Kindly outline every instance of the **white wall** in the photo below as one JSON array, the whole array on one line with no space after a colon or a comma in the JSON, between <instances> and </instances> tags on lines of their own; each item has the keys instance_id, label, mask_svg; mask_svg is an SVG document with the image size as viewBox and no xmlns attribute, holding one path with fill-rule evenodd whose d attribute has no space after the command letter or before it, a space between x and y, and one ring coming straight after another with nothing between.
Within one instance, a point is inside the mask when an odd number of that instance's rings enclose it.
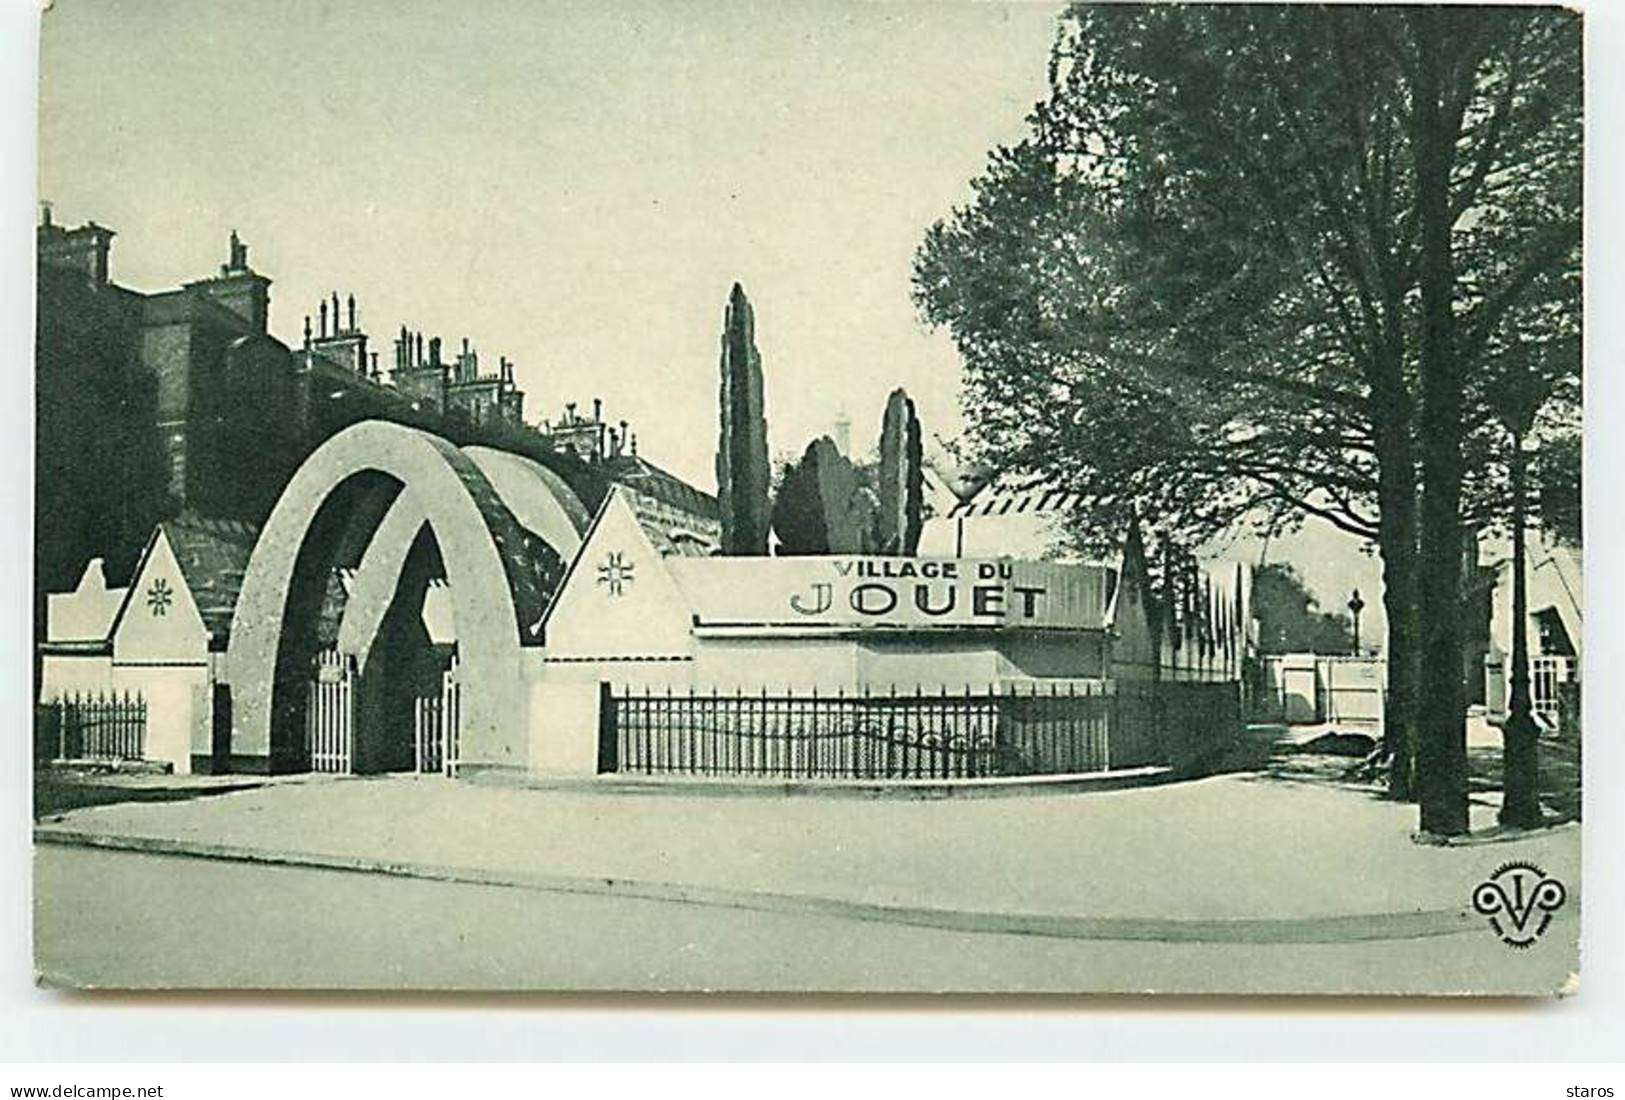
<instances>
[{"instance_id":1,"label":"white wall","mask_svg":"<svg viewBox=\"0 0 1625 1100\"><path fill-rule=\"evenodd\" d=\"M46 614L47 639L51 641L105 641L114 618L125 596L126 588L107 588L102 558L94 558L87 566L74 592L48 594Z\"/></svg>"},{"instance_id":2,"label":"white wall","mask_svg":"<svg viewBox=\"0 0 1625 1100\"><path fill-rule=\"evenodd\" d=\"M209 754L212 729L212 698L207 666L125 666L114 664L112 671L112 688L115 693L139 693L146 699L147 723L144 752L145 760L170 763L176 774L190 774L192 753Z\"/></svg>"},{"instance_id":3,"label":"white wall","mask_svg":"<svg viewBox=\"0 0 1625 1100\"><path fill-rule=\"evenodd\" d=\"M937 692L945 688L952 692L983 691L1000 678L1002 661L996 646L989 641L965 642L946 637L924 640L879 641L862 645L858 654L858 686L874 691L912 692L919 688Z\"/></svg>"},{"instance_id":4,"label":"white wall","mask_svg":"<svg viewBox=\"0 0 1625 1100\"><path fill-rule=\"evenodd\" d=\"M130 597L117 621L113 637L112 690L142 694L147 704L147 727L144 754L148 760L170 763L178 774L190 773L192 753L209 753L212 727L212 702L209 672L208 634L165 534L160 530L131 585ZM156 602L149 598L160 586L170 594L167 602Z\"/></svg>"},{"instance_id":5,"label":"white wall","mask_svg":"<svg viewBox=\"0 0 1625 1100\"><path fill-rule=\"evenodd\" d=\"M594 775L597 769L599 685L594 682L559 682L544 680L530 684L529 708L529 747L528 766L531 772L546 777L582 777Z\"/></svg>"},{"instance_id":6,"label":"white wall","mask_svg":"<svg viewBox=\"0 0 1625 1100\"><path fill-rule=\"evenodd\" d=\"M42 661L41 702L51 702L65 695L80 694L105 694L112 689L112 661L110 655L45 655Z\"/></svg>"},{"instance_id":7,"label":"white wall","mask_svg":"<svg viewBox=\"0 0 1625 1100\"><path fill-rule=\"evenodd\" d=\"M528 768L537 776L576 778L597 774L600 685L607 682L618 693L643 691L687 693L693 685L694 664L693 660L578 660L550 658L544 652L524 655L529 704L523 718L528 730Z\"/></svg>"},{"instance_id":8,"label":"white wall","mask_svg":"<svg viewBox=\"0 0 1625 1100\"><path fill-rule=\"evenodd\" d=\"M780 692L790 688L799 693L817 690L832 694L841 689L851 692L859 682L859 646L849 639L733 637L700 638L694 668L694 681L701 689L708 689Z\"/></svg>"}]
</instances>

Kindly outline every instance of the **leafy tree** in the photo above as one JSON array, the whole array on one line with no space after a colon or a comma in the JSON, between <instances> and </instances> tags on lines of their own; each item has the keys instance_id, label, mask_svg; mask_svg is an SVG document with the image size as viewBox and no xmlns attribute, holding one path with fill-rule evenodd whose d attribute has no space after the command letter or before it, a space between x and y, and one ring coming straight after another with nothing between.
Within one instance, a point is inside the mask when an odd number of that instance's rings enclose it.
<instances>
[{"instance_id":1,"label":"leafy tree","mask_svg":"<svg viewBox=\"0 0 1625 1100\"><path fill-rule=\"evenodd\" d=\"M827 435L810 443L800 461L786 467L773 506L773 528L779 538L779 553L784 556L870 553L873 549L871 537L875 522L874 494L862 482L856 469Z\"/></svg>"},{"instance_id":2,"label":"leafy tree","mask_svg":"<svg viewBox=\"0 0 1625 1100\"><path fill-rule=\"evenodd\" d=\"M1263 654L1312 653L1338 655L1352 652L1354 642L1347 615L1321 612L1316 598L1307 588L1294 568L1288 563L1272 563L1254 570L1251 596L1253 614L1259 625L1259 649Z\"/></svg>"},{"instance_id":3,"label":"leafy tree","mask_svg":"<svg viewBox=\"0 0 1625 1100\"><path fill-rule=\"evenodd\" d=\"M1272 532L1316 515L1379 546L1390 630L1388 714L1395 792L1409 794L1413 754L1424 772L1423 828L1448 834L1466 828L1460 613L1461 529L1476 519L1463 500L1476 410L1469 381L1496 338L1534 317L1567 317L1578 276L1578 20L1559 9L1424 9L1105 5L1074 7L1063 20L1051 58L1049 95L1034 111L1027 140L995 151L969 205L929 232L916 263L916 296L928 320L949 326L967 364L967 408L984 455L1007 467L1058 476L1083 493L1082 520L1110 539L1131 506L1159 538L1193 544L1248 523Z\"/></svg>"},{"instance_id":4,"label":"leafy tree","mask_svg":"<svg viewBox=\"0 0 1625 1100\"><path fill-rule=\"evenodd\" d=\"M782 473L772 507L772 527L779 540L778 553L782 556L795 556L825 554L830 553L828 524L817 476L814 444L810 445L801 460L788 463Z\"/></svg>"},{"instance_id":5,"label":"leafy tree","mask_svg":"<svg viewBox=\"0 0 1625 1100\"><path fill-rule=\"evenodd\" d=\"M765 556L770 519L768 497L770 475L764 413L763 382L760 355L754 343L753 311L741 285L734 283L725 313L720 372L721 382L719 401L721 423L716 463L719 502L723 531L723 552L730 555Z\"/></svg>"},{"instance_id":6,"label":"leafy tree","mask_svg":"<svg viewBox=\"0 0 1625 1100\"><path fill-rule=\"evenodd\" d=\"M1567 432L1545 441L1532 457L1530 470L1531 488L1539 526L1565 542L1578 546L1583 540L1581 474L1581 457L1582 437L1579 431Z\"/></svg>"},{"instance_id":7,"label":"leafy tree","mask_svg":"<svg viewBox=\"0 0 1625 1100\"><path fill-rule=\"evenodd\" d=\"M1420 613L1423 628L1422 670L1430 689L1419 707L1418 777L1422 785L1422 830L1448 835L1467 831L1464 689L1459 674L1463 649L1460 610L1461 559L1448 544L1464 523L1463 485L1466 481L1473 370L1493 361L1497 344L1510 334L1545 331L1547 339L1578 323L1580 220L1581 95L1578 18L1557 9L1514 9L1504 14L1415 8L1403 12L1406 31L1396 56L1412 100L1410 124L1419 241L1421 420L1423 471ZM1524 489L1521 473L1514 485L1517 538L1521 542Z\"/></svg>"}]
</instances>

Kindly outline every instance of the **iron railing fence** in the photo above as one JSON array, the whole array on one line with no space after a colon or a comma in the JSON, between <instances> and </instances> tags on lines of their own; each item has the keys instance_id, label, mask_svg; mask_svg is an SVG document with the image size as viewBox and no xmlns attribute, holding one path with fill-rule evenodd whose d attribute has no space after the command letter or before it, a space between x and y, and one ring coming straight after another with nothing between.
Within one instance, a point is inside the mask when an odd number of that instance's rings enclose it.
<instances>
[{"instance_id":1,"label":"iron railing fence","mask_svg":"<svg viewBox=\"0 0 1625 1100\"><path fill-rule=\"evenodd\" d=\"M116 762L143 760L147 722L147 702L140 693L122 693L76 693L63 696L45 705L47 726L54 735L45 737L40 748L50 751L53 759L60 761Z\"/></svg>"},{"instance_id":2,"label":"iron railing fence","mask_svg":"<svg viewBox=\"0 0 1625 1100\"><path fill-rule=\"evenodd\" d=\"M1198 731L1207 724L1226 729L1238 719L1239 698L1233 684L1176 683L1160 685L1095 681L1045 687L1017 686L950 694L946 690L849 694L628 690L617 693L607 683L601 686L600 772L793 779L954 779L1098 772L1174 763L1179 753L1164 731L1173 722Z\"/></svg>"}]
</instances>

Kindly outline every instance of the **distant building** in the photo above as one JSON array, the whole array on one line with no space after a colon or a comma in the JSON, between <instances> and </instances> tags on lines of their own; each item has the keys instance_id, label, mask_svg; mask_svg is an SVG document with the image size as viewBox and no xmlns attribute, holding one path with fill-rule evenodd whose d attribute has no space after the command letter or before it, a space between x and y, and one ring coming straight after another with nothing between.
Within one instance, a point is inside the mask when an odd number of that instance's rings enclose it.
<instances>
[{"instance_id":1,"label":"distant building","mask_svg":"<svg viewBox=\"0 0 1625 1100\"><path fill-rule=\"evenodd\" d=\"M109 262L114 231L93 222L71 228L55 224L47 207L37 233L39 267L36 359L38 406L36 600L71 587L92 558L101 558L112 583L125 582L156 523L184 514L256 524L263 521L298 464L323 441L352 424L376 418L430 430L460 446L485 446L521 454L554 470L589 507L596 507L612 478L627 484L639 506L664 531L669 550L707 553L721 539L715 499L641 459L623 424L619 432L598 421L538 429L527 425L513 362L502 355L494 373L481 371L479 352L466 337L454 357L443 356L441 339L400 327L387 373L358 315L356 296L331 293L305 321L302 344L291 349L268 333L271 280L251 267L248 248L234 231L218 274L162 292L144 293L115 284Z\"/></svg>"},{"instance_id":2,"label":"distant building","mask_svg":"<svg viewBox=\"0 0 1625 1100\"><path fill-rule=\"evenodd\" d=\"M576 403L568 403L558 421L544 421L538 428L557 448L568 451L602 472L608 480L629 490L629 501L643 529L663 555L704 556L717 553L721 545L721 521L717 499L655 465L638 453L636 437L625 420L613 426L605 420L602 400L594 398L590 417L579 413Z\"/></svg>"},{"instance_id":3,"label":"distant building","mask_svg":"<svg viewBox=\"0 0 1625 1100\"><path fill-rule=\"evenodd\" d=\"M402 326L394 344L395 360L389 376L390 384L416 401L443 414L456 413L475 426L498 422L523 427L524 394L514 383L514 365L505 357L501 357L497 374L481 374L477 351L465 336L455 361L443 360L441 337L428 339L426 352L424 337Z\"/></svg>"},{"instance_id":4,"label":"distant building","mask_svg":"<svg viewBox=\"0 0 1625 1100\"><path fill-rule=\"evenodd\" d=\"M52 224L48 211L38 230L41 314L52 313L50 331L42 324L40 359L87 338L104 340L115 350L113 369L122 374L139 368L152 380L157 434L167 475L165 488L174 501L201 513L249 519L267 511L283 481L302 457L300 423L289 414L297 403L287 347L266 333L270 280L250 269L247 247L232 233L228 258L217 276L188 283L177 289L149 295L118 286L110 280L109 253L113 232L92 222L73 230Z\"/></svg>"},{"instance_id":5,"label":"distant building","mask_svg":"<svg viewBox=\"0 0 1625 1100\"><path fill-rule=\"evenodd\" d=\"M1561 693L1580 680L1583 639L1583 570L1580 550L1534 528L1527 539L1525 574L1528 619L1527 633L1532 704L1537 720L1554 729L1559 717ZM1492 722L1504 718L1507 710L1513 639L1512 595L1513 567L1508 538L1479 545L1479 565L1491 578L1489 634L1484 661L1484 703Z\"/></svg>"}]
</instances>

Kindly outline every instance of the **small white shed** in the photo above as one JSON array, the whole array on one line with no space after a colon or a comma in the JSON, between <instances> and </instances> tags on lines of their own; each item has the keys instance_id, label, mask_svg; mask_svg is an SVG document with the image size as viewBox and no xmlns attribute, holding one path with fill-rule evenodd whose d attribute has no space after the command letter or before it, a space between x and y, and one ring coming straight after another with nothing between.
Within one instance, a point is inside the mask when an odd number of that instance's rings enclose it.
<instances>
[{"instance_id":1,"label":"small white shed","mask_svg":"<svg viewBox=\"0 0 1625 1100\"><path fill-rule=\"evenodd\" d=\"M138 697L147 703L143 759L170 764L178 774L191 772L194 758L209 758L213 748L213 693L229 632L231 615L256 532L244 523L183 517L158 525L144 548L128 587L108 588L101 559L92 560L74 591L47 597L46 640L42 646L41 703L77 698L93 705L99 699Z\"/></svg>"}]
</instances>

